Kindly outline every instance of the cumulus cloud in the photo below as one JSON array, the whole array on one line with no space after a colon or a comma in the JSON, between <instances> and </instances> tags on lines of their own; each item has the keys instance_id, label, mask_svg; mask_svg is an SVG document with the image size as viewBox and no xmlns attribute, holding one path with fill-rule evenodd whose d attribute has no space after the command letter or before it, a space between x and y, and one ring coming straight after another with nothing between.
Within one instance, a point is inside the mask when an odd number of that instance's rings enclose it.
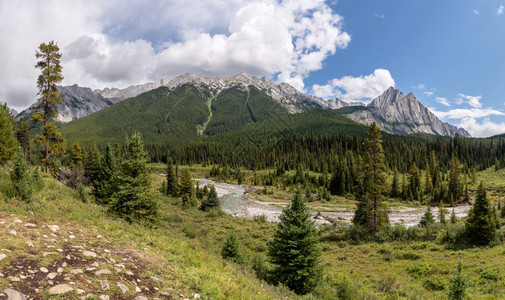
<instances>
[{"instance_id":1,"label":"cumulus cloud","mask_svg":"<svg viewBox=\"0 0 505 300\"><path fill-rule=\"evenodd\" d=\"M382 69L376 69L372 74L364 76L355 77L349 76L345 76L339 79L330 80L327 85L313 85L312 89L315 95L319 97L326 98L337 97L346 101L364 101L372 99L380 95L388 88L395 85L395 82L388 70Z\"/></svg>"},{"instance_id":2,"label":"cumulus cloud","mask_svg":"<svg viewBox=\"0 0 505 300\"><path fill-rule=\"evenodd\" d=\"M437 117L442 118L456 119L471 118L482 118L494 115L497 116L505 116L505 112L491 108L481 108L463 109L459 108L450 110L445 112L441 111L437 111L436 109L430 108L430 109Z\"/></svg>"},{"instance_id":3,"label":"cumulus cloud","mask_svg":"<svg viewBox=\"0 0 505 300\"><path fill-rule=\"evenodd\" d=\"M0 97L19 110L34 102L36 92L35 83L38 71L33 68L35 62L34 53L40 43L55 40L62 51L64 84L75 84L99 88L109 86L122 87L187 72L193 72L204 75L232 75L242 71L271 78L286 82L303 91L305 79L310 72L321 69L325 59L350 43L350 35L342 30L343 18L335 13L324 0L284 1L270 0L252 1L242 0L197 0L189 2L181 0L156 1L148 0L142 2L113 0L109 1L91 0L59 1L18 0L0 2L0 35L11 39L0 39L0 52L11 59L0 61L0 80L3 84Z\"/></svg>"},{"instance_id":4,"label":"cumulus cloud","mask_svg":"<svg viewBox=\"0 0 505 300\"><path fill-rule=\"evenodd\" d=\"M436 101L441 104L445 106L451 106L451 105L448 100L447 98L443 97L436 97Z\"/></svg>"},{"instance_id":5,"label":"cumulus cloud","mask_svg":"<svg viewBox=\"0 0 505 300\"><path fill-rule=\"evenodd\" d=\"M477 15L480 15L480 12L477 10L473 10L473 13Z\"/></svg>"},{"instance_id":6,"label":"cumulus cloud","mask_svg":"<svg viewBox=\"0 0 505 300\"><path fill-rule=\"evenodd\" d=\"M497 10L497 14L500 15L502 15L504 12L505 7L502 5L500 5Z\"/></svg>"},{"instance_id":7,"label":"cumulus cloud","mask_svg":"<svg viewBox=\"0 0 505 300\"><path fill-rule=\"evenodd\" d=\"M505 133L505 122L494 122L487 118L486 118L481 121L479 121L473 118L463 118L457 125L458 127L462 127L466 129L473 137L487 137Z\"/></svg>"},{"instance_id":8,"label":"cumulus cloud","mask_svg":"<svg viewBox=\"0 0 505 300\"><path fill-rule=\"evenodd\" d=\"M457 104L461 104L465 102L465 99L469 105L475 108L481 108L482 106L482 102L481 104L480 100L482 96L471 96L460 93L458 95Z\"/></svg>"}]
</instances>

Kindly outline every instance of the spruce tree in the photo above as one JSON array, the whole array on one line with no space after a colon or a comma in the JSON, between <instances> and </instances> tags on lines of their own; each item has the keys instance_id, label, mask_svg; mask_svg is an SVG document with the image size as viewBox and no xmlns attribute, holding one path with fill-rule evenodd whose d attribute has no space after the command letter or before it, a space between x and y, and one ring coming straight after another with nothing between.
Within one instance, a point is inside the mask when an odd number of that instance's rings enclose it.
<instances>
[{"instance_id":1,"label":"spruce tree","mask_svg":"<svg viewBox=\"0 0 505 300\"><path fill-rule=\"evenodd\" d=\"M18 142L15 137L14 122L14 118L12 114L6 104L6 103L0 105L0 166L4 164L15 156L16 149L18 146Z\"/></svg>"},{"instance_id":2,"label":"spruce tree","mask_svg":"<svg viewBox=\"0 0 505 300\"><path fill-rule=\"evenodd\" d=\"M93 140L92 145L90 150L86 156L85 171L85 175L88 179L93 185L98 180L98 176L101 166L101 155L95 142Z\"/></svg>"},{"instance_id":3,"label":"spruce tree","mask_svg":"<svg viewBox=\"0 0 505 300\"><path fill-rule=\"evenodd\" d=\"M22 149L25 154L27 161L30 162L31 160L31 154L30 133L30 125L25 121L23 117L21 117L17 123L16 130L16 137Z\"/></svg>"},{"instance_id":4,"label":"spruce tree","mask_svg":"<svg viewBox=\"0 0 505 300\"><path fill-rule=\"evenodd\" d=\"M33 192L33 188L31 182L29 167L26 161L26 157L20 148L16 153L14 166L10 174L10 177L13 184L16 195L26 202L30 201L32 197Z\"/></svg>"},{"instance_id":5,"label":"spruce tree","mask_svg":"<svg viewBox=\"0 0 505 300\"><path fill-rule=\"evenodd\" d=\"M427 227L435 223L434 217L431 211L431 207L429 206L428 206L426 211L419 223L422 227Z\"/></svg>"},{"instance_id":6,"label":"spruce tree","mask_svg":"<svg viewBox=\"0 0 505 300\"><path fill-rule=\"evenodd\" d=\"M450 197L455 201L459 201L462 194L461 178L460 174L461 172L461 168L459 160L454 156L453 156L450 162L448 190L449 196Z\"/></svg>"},{"instance_id":7,"label":"spruce tree","mask_svg":"<svg viewBox=\"0 0 505 300\"><path fill-rule=\"evenodd\" d=\"M147 154L144 150L143 143L139 133L134 133L130 139L126 138L126 152L120 166L117 178L117 189L111 197L111 204L109 210L113 213L125 219L129 222L152 222L156 220L158 213L158 203L156 198L151 194L150 189L151 182Z\"/></svg>"},{"instance_id":8,"label":"spruce tree","mask_svg":"<svg viewBox=\"0 0 505 300\"><path fill-rule=\"evenodd\" d=\"M166 181L167 186L166 191L166 195L176 197L178 194L178 186L177 177L176 177L172 159L171 158L167 158L167 174L166 178L167 182Z\"/></svg>"},{"instance_id":9,"label":"spruce tree","mask_svg":"<svg viewBox=\"0 0 505 300\"><path fill-rule=\"evenodd\" d=\"M450 281L448 291L448 299L453 300L461 300L465 298L466 294L467 283L462 273L462 262L460 261L457 266L455 274L450 278Z\"/></svg>"},{"instance_id":10,"label":"spruce tree","mask_svg":"<svg viewBox=\"0 0 505 300\"><path fill-rule=\"evenodd\" d=\"M108 204L111 196L117 189L117 169L116 158L113 152L111 145L110 144L106 146L105 153L101 161L101 166L98 173L97 178L93 186L93 194L97 202L101 204Z\"/></svg>"},{"instance_id":11,"label":"spruce tree","mask_svg":"<svg viewBox=\"0 0 505 300\"><path fill-rule=\"evenodd\" d=\"M40 69L41 73L38 78L37 82L40 98L38 99L41 109L32 115L32 121L42 123L41 131L41 135L37 134L34 141L39 144L42 149L42 161L45 166L45 171L48 172L52 156L63 156L65 149L65 140L60 133L52 120L56 115L55 106L62 101L60 93L57 84L63 80L62 69L60 62L61 55L59 52L59 48L55 42L51 40L48 44L42 43L36 53L37 63L35 67Z\"/></svg>"},{"instance_id":12,"label":"spruce tree","mask_svg":"<svg viewBox=\"0 0 505 300\"><path fill-rule=\"evenodd\" d=\"M380 226L388 222L387 213L383 203L384 195L386 191L386 180L383 148L380 129L374 121L368 132L368 138L365 142L364 146L365 150L363 161L360 174L360 192L358 196L359 203L352 223L363 226L374 231L378 230Z\"/></svg>"},{"instance_id":13,"label":"spruce tree","mask_svg":"<svg viewBox=\"0 0 505 300\"><path fill-rule=\"evenodd\" d=\"M208 198L204 201L202 203L200 207L200 209L204 211L208 211L214 209L216 209L220 207L220 202L218 198L217 193L214 186L212 185L209 192Z\"/></svg>"},{"instance_id":14,"label":"spruce tree","mask_svg":"<svg viewBox=\"0 0 505 300\"><path fill-rule=\"evenodd\" d=\"M290 207L285 208L281 215L277 230L272 241L269 245L268 253L271 263L275 266L272 272L272 279L285 285L298 294L303 294L310 293L315 287L320 277L320 251L317 245L318 241L317 231L305 202L302 197L300 188L298 188Z\"/></svg>"},{"instance_id":15,"label":"spruce tree","mask_svg":"<svg viewBox=\"0 0 505 300\"><path fill-rule=\"evenodd\" d=\"M221 255L223 258L231 260L235 262L240 262L241 260L240 248L239 245L238 238L235 232L230 233L225 240L225 242L221 251Z\"/></svg>"},{"instance_id":16,"label":"spruce tree","mask_svg":"<svg viewBox=\"0 0 505 300\"><path fill-rule=\"evenodd\" d=\"M471 243L478 245L487 245L494 239L496 230L492 214L492 210L482 182L481 182L477 191L475 203L469 213L469 216L466 221L466 233Z\"/></svg>"},{"instance_id":17,"label":"spruce tree","mask_svg":"<svg viewBox=\"0 0 505 300\"><path fill-rule=\"evenodd\" d=\"M84 153L82 149L78 143L77 142L72 145L72 146L70 154L70 166L72 169L77 168L83 168L84 158Z\"/></svg>"},{"instance_id":18,"label":"spruce tree","mask_svg":"<svg viewBox=\"0 0 505 300\"><path fill-rule=\"evenodd\" d=\"M182 171L179 187L178 188L179 196L182 197L185 195L188 195L188 197L192 197L193 193L193 185L192 181L191 176L187 170L186 169Z\"/></svg>"},{"instance_id":19,"label":"spruce tree","mask_svg":"<svg viewBox=\"0 0 505 300\"><path fill-rule=\"evenodd\" d=\"M393 174L393 179L391 187L390 196L392 198L397 198L399 195L399 182L398 171L396 167L394 167Z\"/></svg>"}]
</instances>

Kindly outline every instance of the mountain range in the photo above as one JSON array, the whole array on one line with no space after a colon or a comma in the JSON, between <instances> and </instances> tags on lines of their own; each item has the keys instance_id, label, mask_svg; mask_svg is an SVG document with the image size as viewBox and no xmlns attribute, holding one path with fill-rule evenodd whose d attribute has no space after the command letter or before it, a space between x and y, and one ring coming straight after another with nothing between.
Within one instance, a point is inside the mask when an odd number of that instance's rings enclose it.
<instances>
[{"instance_id":1,"label":"mountain range","mask_svg":"<svg viewBox=\"0 0 505 300\"><path fill-rule=\"evenodd\" d=\"M209 99L216 97L221 99L223 95L228 98L234 96L229 91L233 89L236 97L241 98L247 106L249 97L252 91L276 102L275 111L271 111L272 115L278 115L298 113L317 108L328 110L334 110L338 113L357 122L368 125L375 121L385 132L397 134L424 133L445 136L454 136L457 132L460 136L469 137L469 133L465 130L441 121L410 93L406 96L400 91L391 87L367 105L361 102L349 103L336 98L326 100L300 92L288 84L284 83L278 84L264 77L260 78L241 73L231 77L208 77L188 73L179 76L165 78L156 82L132 86L123 89L107 88L100 90L93 90L75 85L60 88L63 102L57 106L58 116L58 121L65 122L80 118L121 102L161 88L167 93L172 93L181 86L196 88L191 93L202 93L198 96L200 104L204 103L208 106L202 116L205 120L193 125L200 127L196 131L205 132L206 127L209 123L215 105L228 105L220 102L209 104ZM239 123L258 122L248 106L250 120L233 115L236 111L230 109L230 115L225 118L242 119ZM28 118L37 103L17 116ZM174 112L167 112L174 118ZM145 94L142 98L147 102ZM186 114L179 110L178 114ZM208 134L214 134L211 130Z\"/></svg>"}]
</instances>

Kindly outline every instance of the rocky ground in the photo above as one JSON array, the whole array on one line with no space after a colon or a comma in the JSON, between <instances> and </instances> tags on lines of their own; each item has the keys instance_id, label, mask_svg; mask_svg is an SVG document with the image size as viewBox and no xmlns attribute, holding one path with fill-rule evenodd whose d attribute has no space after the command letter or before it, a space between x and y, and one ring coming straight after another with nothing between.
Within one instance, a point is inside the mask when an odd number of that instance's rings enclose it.
<instances>
[{"instance_id":1,"label":"rocky ground","mask_svg":"<svg viewBox=\"0 0 505 300\"><path fill-rule=\"evenodd\" d=\"M103 233L69 224L43 223L30 213L26 216L20 217L0 212L0 299L135 299L140 300L145 299L200 298L199 294L185 295L177 293L173 278L168 278L154 270L170 270L171 266L138 250L118 247Z\"/></svg>"}]
</instances>

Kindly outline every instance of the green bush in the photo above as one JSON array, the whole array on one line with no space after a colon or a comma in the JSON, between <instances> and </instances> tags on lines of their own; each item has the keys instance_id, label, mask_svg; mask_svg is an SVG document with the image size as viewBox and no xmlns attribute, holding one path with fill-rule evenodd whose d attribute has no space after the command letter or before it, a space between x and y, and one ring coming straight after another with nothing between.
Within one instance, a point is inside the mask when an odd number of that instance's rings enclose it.
<instances>
[{"instance_id":1,"label":"green bush","mask_svg":"<svg viewBox=\"0 0 505 300\"><path fill-rule=\"evenodd\" d=\"M441 275L434 275L425 279L422 286L429 290L434 291L439 291L444 290L447 284L447 281L445 277Z\"/></svg>"},{"instance_id":2,"label":"green bush","mask_svg":"<svg viewBox=\"0 0 505 300\"><path fill-rule=\"evenodd\" d=\"M432 269L432 265L428 263L417 263L407 267L407 272L412 276L416 278L423 277L431 273Z\"/></svg>"},{"instance_id":3,"label":"green bush","mask_svg":"<svg viewBox=\"0 0 505 300\"><path fill-rule=\"evenodd\" d=\"M235 262L241 262L242 257L240 252L238 239L236 234L233 231L232 233L228 235L222 248L221 254L223 258L231 260Z\"/></svg>"}]
</instances>

